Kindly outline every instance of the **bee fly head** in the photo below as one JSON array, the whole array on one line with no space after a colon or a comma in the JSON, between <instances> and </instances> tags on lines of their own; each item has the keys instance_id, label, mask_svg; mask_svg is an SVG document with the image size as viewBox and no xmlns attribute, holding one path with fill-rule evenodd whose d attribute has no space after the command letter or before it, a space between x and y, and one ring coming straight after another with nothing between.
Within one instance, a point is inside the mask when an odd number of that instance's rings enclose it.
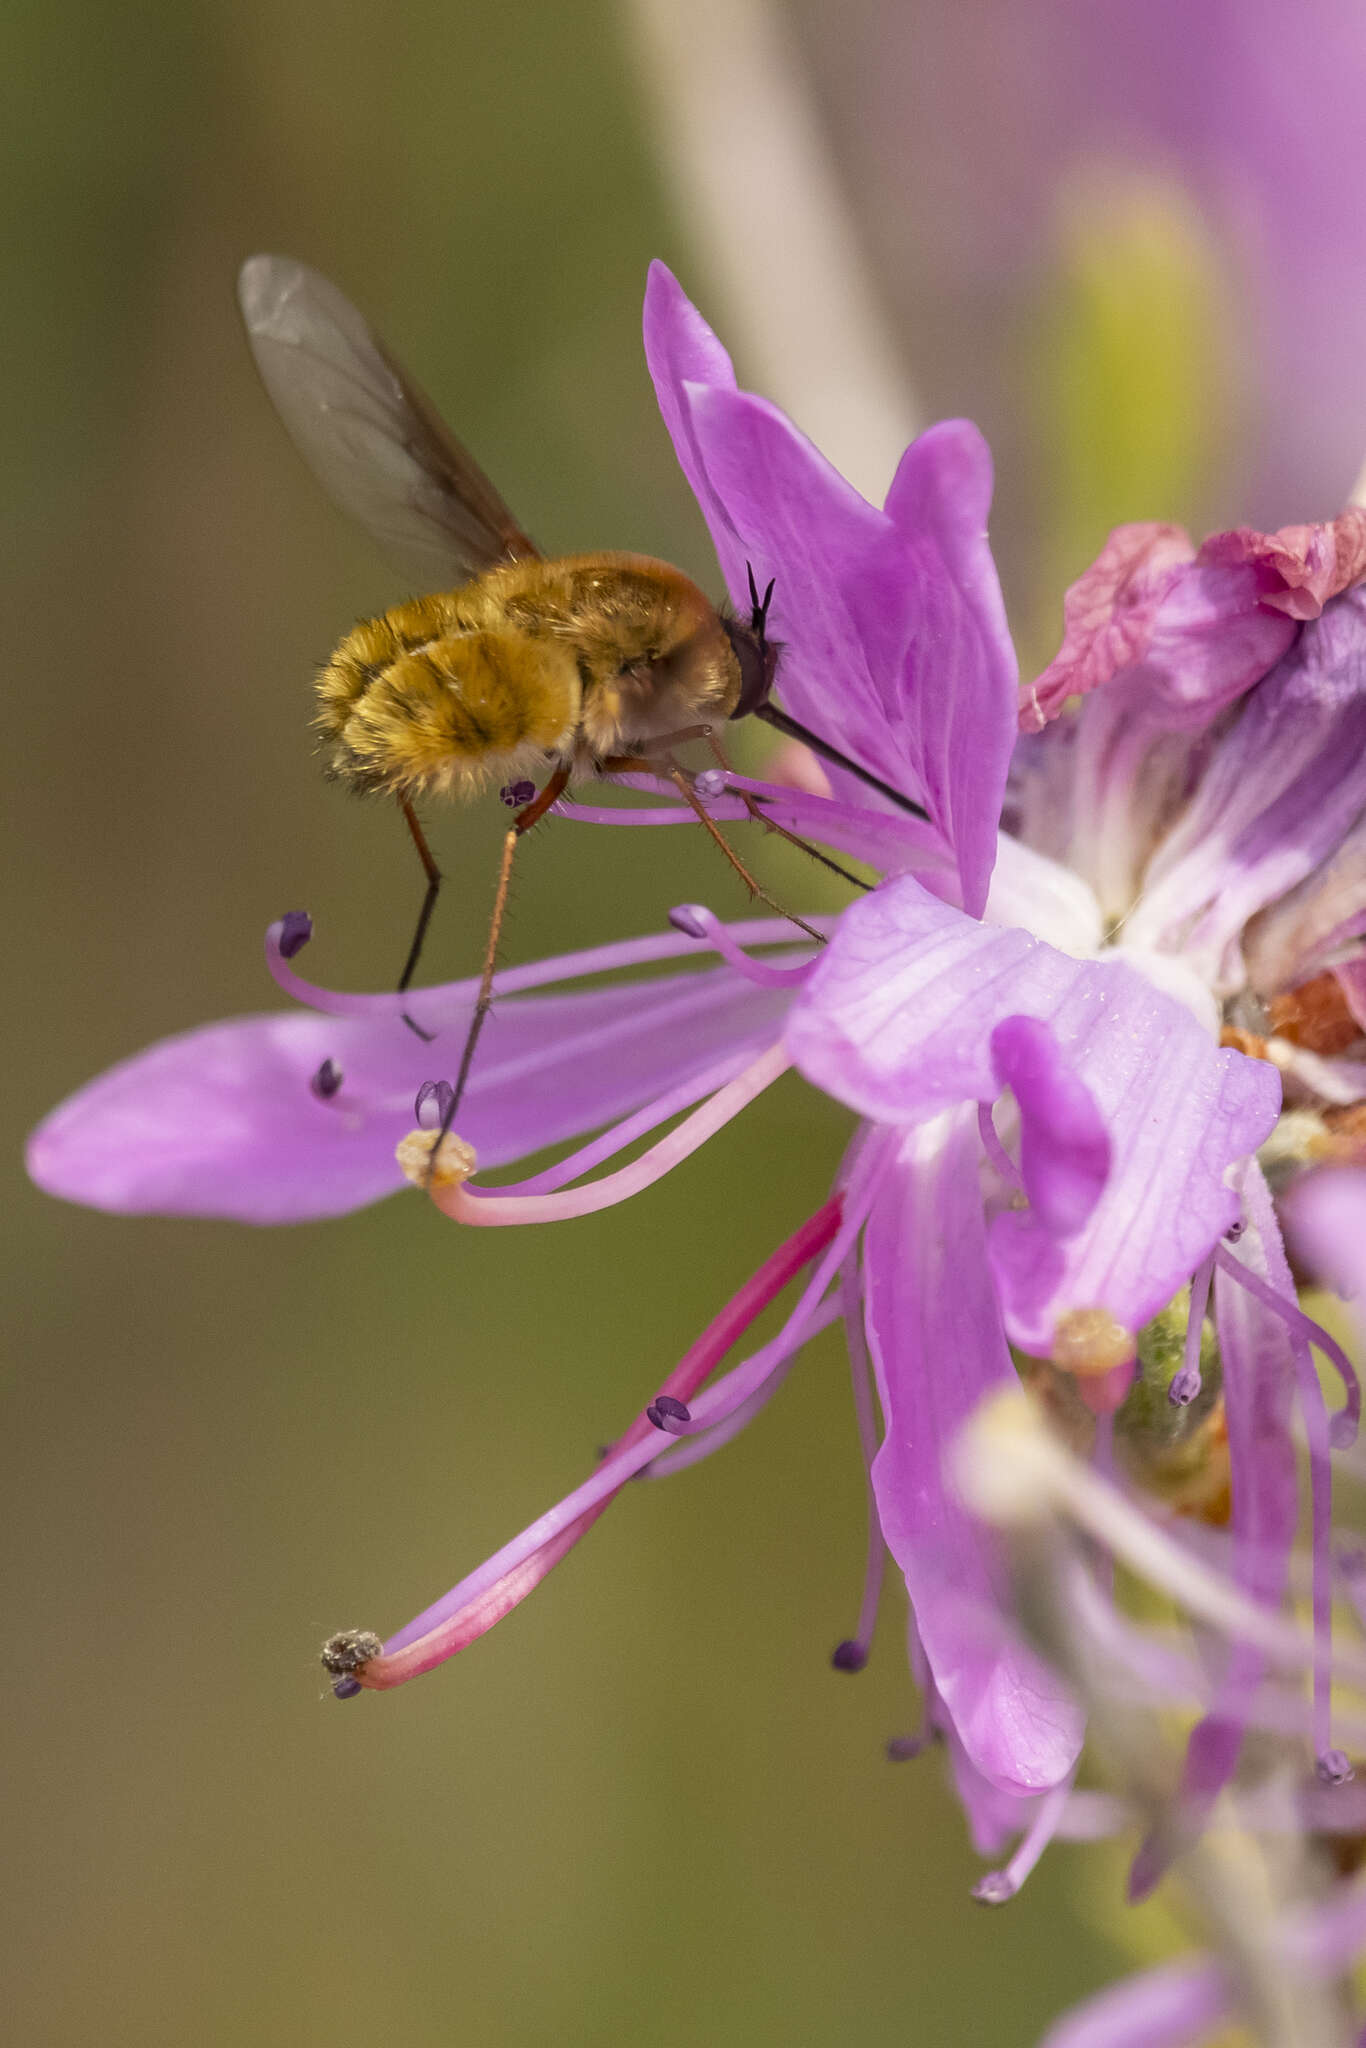
<instances>
[{"instance_id":1,"label":"bee fly head","mask_svg":"<svg viewBox=\"0 0 1366 2048\"><path fill-rule=\"evenodd\" d=\"M772 691L780 650L779 645L767 637L767 621L776 579L770 579L761 599L752 566L746 564L751 606L748 624L729 617L723 622L740 667L742 692L730 717L739 718L753 713L766 703Z\"/></svg>"}]
</instances>

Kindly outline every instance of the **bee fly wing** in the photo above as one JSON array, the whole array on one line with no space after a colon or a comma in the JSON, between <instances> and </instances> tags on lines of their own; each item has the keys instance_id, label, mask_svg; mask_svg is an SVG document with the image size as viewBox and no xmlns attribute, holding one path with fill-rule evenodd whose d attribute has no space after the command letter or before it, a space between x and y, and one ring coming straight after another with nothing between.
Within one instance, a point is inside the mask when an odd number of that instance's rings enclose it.
<instances>
[{"instance_id":1,"label":"bee fly wing","mask_svg":"<svg viewBox=\"0 0 1366 2048\"><path fill-rule=\"evenodd\" d=\"M250 343L266 389L301 454L336 504L369 530L391 562L422 589L450 588L501 562L539 554L485 474L444 424L430 401L412 384L351 302L322 275L290 259L264 254L251 257L239 273L239 300Z\"/></svg>"}]
</instances>

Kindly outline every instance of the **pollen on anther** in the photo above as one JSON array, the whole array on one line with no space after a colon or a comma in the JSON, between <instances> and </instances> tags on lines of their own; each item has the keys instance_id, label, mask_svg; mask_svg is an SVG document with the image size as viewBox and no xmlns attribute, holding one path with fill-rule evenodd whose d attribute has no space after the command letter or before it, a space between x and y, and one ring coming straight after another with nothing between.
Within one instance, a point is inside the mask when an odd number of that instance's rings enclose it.
<instances>
[{"instance_id":1,"label":"pollen on anther","mask_svg":"<svg viewBox=\"0 0 1366 2048\"><path fill-rule=\"evenodd\" d=\"M432 1130L419 1128L407 1134L397 1146L395 1156L404 1175L413 1185L428 1189L457 1186L468 1180L478 1168L475 1149L451 1131L434 1144Z\"/></svg>"},{"instance_id":2,"label":"pollen on anther","mask_svg":"<svg viewBox=\"0 0 1366 2048\"><path fill-rule=\"evenodd\" d=\"M696 795L704 801L712 801L726 794L729 784L728 777L724 770L714 768L701 771L694 779L693 787Z\"/></svg>"},{"instance_id":3,"label":"pollen on anther","mask_svg":"<svg viewBox=\"0 0 1366 2048\"><path fill-rule=\"evenodd\" d=\"M381 1641L373 1632L361 1629L346 1629L328 1638L321 1649L320 1659L326 1672L336 1680L354 1680L355 1674L372 1659L380 1655L383 1647Z\"/></svg>"}]
</instances>

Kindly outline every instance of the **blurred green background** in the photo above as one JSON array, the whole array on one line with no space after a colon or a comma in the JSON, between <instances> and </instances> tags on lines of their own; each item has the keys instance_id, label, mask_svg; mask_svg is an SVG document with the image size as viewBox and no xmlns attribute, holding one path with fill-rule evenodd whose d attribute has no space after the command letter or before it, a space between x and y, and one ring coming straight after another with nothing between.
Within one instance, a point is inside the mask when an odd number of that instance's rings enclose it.
<instances>
[{"instance_id":1,"label":"blurred green background","mask_svg":"<svg viewBox=\"0 0 1366 2048\"><path fill-rule=\"evenodd\" d=\"M935 1760L890 1768L882 1743L914 1718L894 1596L868 1672L834 1675L827 1654L854 1625L862 1561L862 1483L842 1357L832 1336L812 1347L776 1404L733 1449L668 1485L633 1487L547 1586L473 1654L397 1695L339 1707L322 1697L315 1645L342 1624L393 1629L580 1477L718 1305L821 1198L847 1132L842 1114L790 1081L684 1170L632 1206L553 1231L461 1235L414 1196L329 1225L273 1231L90 1215L9 1180L6 1924L12 2039L30 2044L445 2043L1029 2043L1048 2015L1121 1965L1075 1904L1073 1852L1056 1850L1009 1909L987 1916L968 1897L977 1869ZM386 986L403 956L420 883L394 816L322 785L307 736L309 674L350 620L403 594L298 465L256 384L231 297L237 263L259 246L294 253L337 277L409 362L548 548L628 546L674 558L715 588L714 563L655 411L639 348L639 303L650 256L699 276L698 252L656 169L649 122L608 7L408 4L10 5L0 26L6 354L6 858L12 974L7 1156L56 1098L158 1035L276 1001L260 959L266 922L301 903L318 921L308 971L339 986ZM716 858L687 833L619 837L551 825L527 847L504 957L513 959L653 927L676 900L740 907ZM469 970L483 930L500 809L432 819L448 874L428 965L434 979Z\"/></svg>"}]
</instances>

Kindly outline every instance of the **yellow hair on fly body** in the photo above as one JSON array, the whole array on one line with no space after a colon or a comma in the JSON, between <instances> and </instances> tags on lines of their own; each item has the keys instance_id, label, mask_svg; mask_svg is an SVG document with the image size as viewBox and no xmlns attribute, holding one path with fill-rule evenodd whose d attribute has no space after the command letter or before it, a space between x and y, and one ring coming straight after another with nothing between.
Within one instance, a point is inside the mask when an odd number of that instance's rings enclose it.
<instances>
[{"instance_id":1,"label":"yellow hair on fly body","mask_svg":"<svg viewBox=\"0 0 1366 2048\"><path fill-rule=\"evenodd\" d=\"M581 691L573 650L506 625L474 631L455 593L416 601L361 624L344 640L318 678L319 710L316 719L328 771L359 790L404 796L468 796L490 782L544 765L570 746L579 718Z\"/></svg>"}]
</instances>

